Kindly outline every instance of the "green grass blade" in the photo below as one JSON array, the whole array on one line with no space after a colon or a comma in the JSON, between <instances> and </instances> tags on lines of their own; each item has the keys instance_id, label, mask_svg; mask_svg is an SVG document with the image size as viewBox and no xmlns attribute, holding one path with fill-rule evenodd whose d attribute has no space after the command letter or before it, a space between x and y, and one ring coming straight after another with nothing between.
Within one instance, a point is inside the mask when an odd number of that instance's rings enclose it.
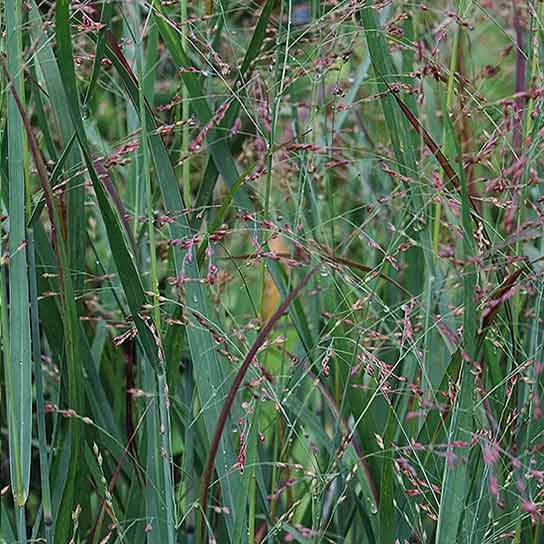
<instances>
[{"instance_id":1,"label":"green grass blade","mask_svg":"<svg viewBox=\"0 0 544 544\"><path fill-rule=\"evenodd\" d=\"M49 458L47 436L45 424L45 412L43 376L41 357L41 348L39 324L38 292L36 279L37 274L34 237L31 229L28 233L29 247L29 274L32 342L35 373L36 401L36 417L37 421L40 463L40 472L42 491L43 522L44 522L47 544L52 544L54 533L49 474Z\"/></svg>"},{"instance_id":2,"label":"green grass blade","mask_svg":"<svg viewBox=\"0 0 544 544\"><path fill-rule=\"evenodd\" d=\"M204 406L203 415L210 440L220 413L218 399L225 387L225 378L218 355L214 348L214 341L209 331L201 327L188 327L187 333L189 348L195 360L195 379L197 383L202 405ZM154 132L156 125L149 111L145 120L148 124L149 142L157 179L166 209L179 218L178 222L169 224L170 236L175 239L183 239L189 235L190 231L183 212L183 205L172 165L159 135ZM226 505L233 505L238 494L239 476L227 470L235 463L236 457L233 446L228 439L223 439L217 458L217 470L223 482L223 500ZM189 282L186 286L186 310L191 315L209 316L209 312L207 298L200 282ZM133 102L137 105L138 89L134 77L126 69L117 50L115 54L110 50L110 58L118 70ZM184 273L191 278L199 277L198 266L194 259L184 265L184 256L180 248L176 247L172 249L176 274ZM230 506L233 514L226 519L227 526L231 528L236 521L237 512ZM223 173L228 177L232 171L227 168ZM239 178L238 174L231 182L233 186ZM128 274L126 282L132 282L132 276ZM115 217L109 217L109 221L115 221Z\"/></svg>"},{"instance_id":3,"label":"green grass blade","mask_svg":"<svg viewBox=\"0 0 544 544\"><path fill-rule=\"evenodd\" d=\"M6 371L6 394L9 436L10 477L17 513L19 542L26 542L26 532L24 522L24 510L29 491L32 426L32 359L30 337L29 292L27 266L26 235L26 203L25 199L28 173L25 157L26 140L23 125L14 96L10 93L7 99L7 125L10 231L8 248L10 257L9 265L9 354L5 351ZM5 3L7 33L8 73L19 96L23 97L22 3L16 0L10 0Z\"/></svg>"},{"instance_id":4,"label":"green grass blade","mask_svg":"<svg viewBox=\"0 0 544 544\"><path fill-rule=\"evenodd\" d=\"M458 391L454 402L447 439L448 445L448 456L444 468L440 501L438 526L435 540L437 544L458 542L460 521L464 513L469 489L468 484L468 460L459 458L457 449L453 448L450 444L457 441L464 441L469 444L472 437L473 421L473 407L474 377L471 367L478 359L477 341L476 336L478 321L474 299L477 283L476 267L472 259L475 255L473 225L471 217L471 206L465 176L461 170L462 217L463 229L463 258L465 262L463 273L464 312L463 317L463 346L465 362L461 366L458 384ZM468 455L468 447L462 452Z\"/></svg>"}]
</instances>

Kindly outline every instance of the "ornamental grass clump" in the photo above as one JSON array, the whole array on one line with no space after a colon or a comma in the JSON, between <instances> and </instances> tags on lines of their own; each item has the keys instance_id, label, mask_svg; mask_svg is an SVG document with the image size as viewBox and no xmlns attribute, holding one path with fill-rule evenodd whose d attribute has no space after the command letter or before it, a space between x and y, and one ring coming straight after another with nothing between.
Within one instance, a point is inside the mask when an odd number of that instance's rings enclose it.
<instances>
[{"instance_id":1,"label":"ornamental grass clump","mask_svg":"<svg viewBox=\"0 0 544 544\"><path fill-rule=\"evenodd\" d=\"M409 543L539 543L544 540L543 373L543 196L544 95L543 2L394 1L232 0L85 3L7 0L0 6L0 426L2 437L0 543L263 543L284 542Z\"/></svg>"}]
</instances>

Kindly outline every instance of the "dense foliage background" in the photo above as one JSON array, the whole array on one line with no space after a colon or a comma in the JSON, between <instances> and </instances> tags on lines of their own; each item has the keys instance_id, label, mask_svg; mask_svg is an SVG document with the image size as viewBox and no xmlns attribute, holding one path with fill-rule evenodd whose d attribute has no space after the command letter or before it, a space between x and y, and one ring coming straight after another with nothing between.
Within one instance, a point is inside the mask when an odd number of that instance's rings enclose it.
<instances>
[{"instance_id":1,"label":"dense foliage background","mask_svg":"<svg viewBox=\"0 0 544 544\"><path fill-rule=\"evenodd\" d=\"M0 5L1 409L1 542L94 543L257 542L444 543L544 543L544 420L542 416L543 258L544 2L537 0L486 1L246 0L85 2L4 0Z\"/></svg>"}]
</instances>

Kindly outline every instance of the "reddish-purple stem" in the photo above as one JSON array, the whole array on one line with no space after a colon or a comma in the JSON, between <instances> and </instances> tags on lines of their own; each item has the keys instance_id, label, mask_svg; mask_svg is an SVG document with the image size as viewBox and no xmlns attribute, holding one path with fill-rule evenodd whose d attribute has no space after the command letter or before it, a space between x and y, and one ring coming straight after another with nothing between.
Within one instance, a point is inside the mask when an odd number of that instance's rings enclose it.
<instances>
[{"instance_id":1,"label":"reddish-purple stem","mask_svg":"<svg viewBox=\"0 0 544 544\"><path fill-rule=\"evenodd\" d=\"M132 433L129 437L128 443L124 448L115 468L112 478L108 486L108 491L110 495L113 494L114 489L121 473L121 469L123 465L126 456L131 448L134 448L134 442L140 423L138 423L138 427L135 429L133 428ZM106 494L101 499L99 512L96 518L88 540L90 542L94 541L95 534L101 522L102 514L106 507ZM139 466L136 457L135 460L135 469L137 476L139 473ZM139 420L143 422L143 415Z\"/></svg>"},{"instance_id":2,"label":"reddish-purple stem","mask_svg":"<svg viewBox=\"0 0 544 544\"><path fill-rule=\"evenodd\" d=\"M297 297L300 292L306 285L319 266L315 265L295 288L291 291L261 330L255 341L246 356L233 382L222 408L210 447L206 467L203 476L201 495L201 511L202 521L200 531L200 542L203 542L206 507L211 478L217 452L230 410L247 371L254 358L277 322L284 314L293 300Z\"/></svg>"},{"instance_id":3,"label":"reddish-purple stem","mask_svg":"<svg viewBox=\"0 0 544 544\"><path fill-rule=\"evenodd\" d=\"M6 55L2 53L1 58L2 64L8 83L11 88L12 94L22 119L33 159L38 173L38 177L43 191L51 227L51 242L55 252L56 262L62 285L64 272L60 262L60 258L58 254L57 239L57 233L53 201L49 187L47 177L47 171L31 127L30 121L14 86L6 66Z\"/></svg>"},{"instance_id":4,"label":"reddish-purple stem","mask_svg":"<svg viewBox=\"0 0 544 544\"><path fill-rule=\"evenodd\" d=\"M520 158L522 151L522 113L525 101L524 93L525 85L526 59L524 49L524 30L519 8L517 4L517 0L512 0L513 14L513 24L516 35L516 62L515 101L516 107L513 113L513 148L517 156L513 159ZM512 195L512 204L507 210L505 217L505 227L508 233L514 232L515 226L514 218L518 209L519 191L519 178L515 177Z\"/></svg>"},{"instance_id":5,"label":"reddish-purple stem","mask_svg":"<svg viewBox=\"0 0 544 544\"><path fill-rule=\"evenodd\" d=\"M517 114L514 120L514 125L513 146L518 154L521 150L521 140L522 136L521 123L521 112L523 108L525 100L523 94L525 90L526 70L526 59L524 49L524 30L522 21L517 3L517 0L512 0L513 12L513 24L516 35L516 79L515 84L516 102L518 109Z\"/></svg>"}]
</instances>

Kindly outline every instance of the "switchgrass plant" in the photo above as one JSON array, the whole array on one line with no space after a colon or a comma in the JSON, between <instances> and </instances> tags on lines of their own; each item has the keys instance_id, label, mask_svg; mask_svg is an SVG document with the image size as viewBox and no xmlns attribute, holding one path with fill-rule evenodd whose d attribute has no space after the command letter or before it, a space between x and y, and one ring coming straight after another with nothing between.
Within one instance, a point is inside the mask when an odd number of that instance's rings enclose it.
<instances>
[{"instance_id":1,"label":"switchgrass plant","mask_svg":"<svg viewBox=\"0 0 544 544\"><path fill-rule=\"evenodd\" d=\"M245 0L85 2L4 0L0 7L0 143L1 541L8 543L279 543L544 543L543 333L543 209L544 84L543 75L544 3L537 1L397 1Z\"/></svg>"}]
</instances>

